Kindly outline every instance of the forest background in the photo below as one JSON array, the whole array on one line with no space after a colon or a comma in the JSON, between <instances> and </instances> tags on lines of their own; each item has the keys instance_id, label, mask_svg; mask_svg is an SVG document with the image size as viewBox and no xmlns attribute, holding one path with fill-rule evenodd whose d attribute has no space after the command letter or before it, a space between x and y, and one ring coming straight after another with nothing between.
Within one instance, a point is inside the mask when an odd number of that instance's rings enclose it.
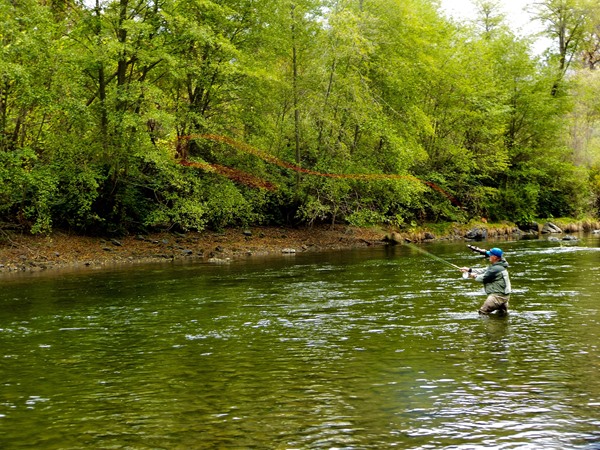
<instances>
[{"instance_id":1,"label":"forest background","mask_svg":"<svg viewBox=\"0 0 600 450\"><path fill-rule=\"evenodd\" d=\"M44 234L60 228L88 235L155 230L218 230L231 226L342 223L358 226L382 224L400 228L428 222L465 222L476 218L525 224L537 218L598 216L600 195L600 6L593 0L540 0L531 13L555 44L541 56L531 49L536 37L518 36L511 30L494 1L475 1L479 16L474 23L457 23L443 15L436 0L86 0L0 0L0 229L17 228Z\"/></svg>"}]
</instances>

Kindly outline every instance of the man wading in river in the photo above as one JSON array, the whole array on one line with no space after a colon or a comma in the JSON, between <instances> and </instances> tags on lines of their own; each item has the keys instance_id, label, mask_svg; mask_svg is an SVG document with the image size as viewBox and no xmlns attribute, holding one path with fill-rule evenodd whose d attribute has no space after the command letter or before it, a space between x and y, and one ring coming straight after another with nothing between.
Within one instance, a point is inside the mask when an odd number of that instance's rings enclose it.
<instances>
[{"instance_id":1,"label":"man wading in river","mask_svg":"<svg viewBox=\"0 0 600 450\"><path fill-rule=\"evenodd\" d=\"M508 306L511 290L511 285L508 272L508 263L503 257L503 251L498 248L493 248L485 252L489 259L491 265L486 269L473 269L466 267L460 269L470 277L484 284L485 293L489 295L479 310L479 314L488 315L497 310L502 316L508 312Z\"/></svg>"}]
</instances>

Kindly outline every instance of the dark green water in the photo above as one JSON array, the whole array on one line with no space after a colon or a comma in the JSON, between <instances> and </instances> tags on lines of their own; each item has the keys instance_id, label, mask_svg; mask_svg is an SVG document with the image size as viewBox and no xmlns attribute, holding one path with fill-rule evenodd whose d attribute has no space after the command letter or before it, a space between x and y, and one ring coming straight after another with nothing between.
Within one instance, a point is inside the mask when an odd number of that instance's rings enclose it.
<instances>
[{"instance_id":1,"label":"dark green water","mask_svg":"<svg viewBox=\"0 0 600 450\"><path fill-rule=\"evenodd\" d=\"M509 318L479 318L476 311L484 299L479 283L461 278L456 270L408 247L312 255L212 266L200 264L148 266L98 271L0 277L0 449L172 449L269 448L532 449L599 449L600 441L600 240L592 235L572 244L533 240L496 243L505 249L510 264L514 292ZM464 243L435 243L422 247L459 266L487 263L467 250Z\"/></svg>"}]
</instances>

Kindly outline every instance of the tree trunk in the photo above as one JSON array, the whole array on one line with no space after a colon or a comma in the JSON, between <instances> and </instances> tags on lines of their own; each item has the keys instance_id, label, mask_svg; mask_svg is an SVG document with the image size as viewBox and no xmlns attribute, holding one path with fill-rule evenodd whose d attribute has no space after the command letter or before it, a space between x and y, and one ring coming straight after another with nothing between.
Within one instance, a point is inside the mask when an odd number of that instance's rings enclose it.
<instances>
[{"instance_id":1,"label":"tree trunk","mask_svg":"<svg viewBox=\"0 0 600 450\"><path fill-rule=\"evenodd\" d=\"M298 96L298 62L296 42L295 5L292 3L291 12L292 26L291 30L292 36L292 83L294 112L294 131L295 153L295 161L297 166L301 167L300 142L300 116ZM298 191L300 182L300 173L299 170L296 174L296 185Z\"/></svg>"},{"instance_id":2,"label":"tree trunk","mask_svg":"<svg viewBox=\"0 0 600 450\"><path fill-rule=\"evenodd\" d=\"M107 83L103 64L101 61L98 68L98 94L100 102L100 129L103 148L105 152L108 147L108 123L106 101L106 89ZM98 45L101 45L101 12L100 1L96 0L95 13L96 13L97 23L96 31L97 35Z\"/></svg>"}]
</instances>

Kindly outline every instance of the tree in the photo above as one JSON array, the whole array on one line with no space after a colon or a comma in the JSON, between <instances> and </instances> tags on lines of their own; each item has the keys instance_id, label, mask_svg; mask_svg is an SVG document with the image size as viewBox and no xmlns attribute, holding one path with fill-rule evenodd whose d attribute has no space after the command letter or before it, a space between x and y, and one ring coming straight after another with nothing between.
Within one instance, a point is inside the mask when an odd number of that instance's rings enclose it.
<instances>
[{"instance_id":1,"label":"tree","mask_svg":"<svg viewBox=\"0 0 600 450\"><path fill-rule=\"evenodd\" d=\"M588 10L589 14L588 27L584 36L584 40L582 50L583 67L592 70L597 69L600 62L600 4L591 3L591 4Z\"/></svg>"},{"instance_id":2,"label":"tree","mask_svg":"<svg viewBox=\"0 0 600 450\"><path fill-rule=\"evenodd\" d=\"M497 27L502 27L506 28L506 17L500 10L500 4L499 0L475 0L475 6L478 13L478 17L476 21L477 25L481 26L484 35L488 35L496 31Z\"/></svg>"},{"instance_id":3,"label":"tree","mask_svg":"<svg viewBox=\"0 0 600 450\"><path fill-rule=\"evenodd\" d=\"M576 165L590 168L600 163L600 106L597 99L600 95L600 72L593 70L583 70L574 75L572 84L571 93L573 97L573 108L567 117L569 129L569 139L566 143L573 152L573 161Z\"/></svg>"},{"instance_id":4,"label":"tree","mask_svg":"<svg viewBox=\"0 0 600 450\"><path fill-rule=\"evenodd\" d=\"M534 4L534 12L535 16L545 28L545 34L555 41L557 45L557 52L556 79L552 86L552 95L555 96L561 93L561 85L567 72L581 51L589 23L592 0L544 0Z\"/></svg>"},{"instance_id":5,"label":"tree","mask_svg":"<svg viewBox=\"0 0 600 450\"><path fill-rule=\"evenodd\" d=\"M35 231L47 231L51 226L52 220L51 205L57 189L57 181L43 164L52 156L46 151L45 144L53 118L61 112L55 107L59 99L57 91L61 62L58 41L62 30L60 24L55 23L54 18L49 9L34 1L12 2L2 0L0 4L0 162L1 167L0 176L0 217L12 217Z\"/></svg>"}]
</instances>

